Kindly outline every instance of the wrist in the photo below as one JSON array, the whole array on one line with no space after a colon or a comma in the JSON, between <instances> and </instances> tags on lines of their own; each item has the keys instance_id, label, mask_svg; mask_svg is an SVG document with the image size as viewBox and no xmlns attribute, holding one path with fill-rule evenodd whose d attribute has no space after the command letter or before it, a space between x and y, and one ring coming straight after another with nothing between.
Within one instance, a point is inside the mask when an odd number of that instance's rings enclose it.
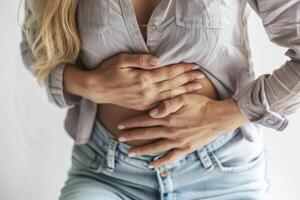
<instances>
[{"instance_id":1,"label":"wrist","mask_svg":"<svg viewBox=\"0 0 300 200\"><path fill-rule=\"evenodd\" d=\"M100 104L111 103L111 102L109 98L110 95L108 95L109 90L105 88L105 84L104 76L96 70L91 70L93 71L84 71L80 73L81 83L80 81L80 86L78 91L80 92L81 96L94 102L98 104Z\"/></svg>"},{"instance_id":2,"label":"wrist","mask_svg":"<svg viewBox=\"0 0 300 200\"><path fill-rule=\"evenodd\" d=\"M64 70L63 77L63 86L64 90L71 94L80 96L84 97L87 88L88 80L88 75L87 71L82 70L78 67L75 65L71 64L67 64Z\"/></svg>"},{"instance_id":3,"label":"wrist","mask_svg":"<svg viewBox=\"0 0 300 200\"><path fill-rule=\"evenodd\" d=\"M245 124L250 122L248 118L242 113L238 104L233 98L231 98L224 100L228 104L228 108L229 110L227 111L232 113L232 117L236 120L240 121L241 125Z\"/></svg>"},{"instance_id":4,"label":"wrist","mask_svg":"<svg viewBox=\"0 0 300 200\"><path fill-rule=\"evenodd\" d=\"M237 103L234 99L230 98L229 99L221 100L213 100L209 108L210 109L214 110L214 115L219 118L218 119L219 121L223 121L227 123L231 123L233 125L238 127L243 125L247 123L249 123L249 121L241 112Z\"/></svg>"}]
</instances>

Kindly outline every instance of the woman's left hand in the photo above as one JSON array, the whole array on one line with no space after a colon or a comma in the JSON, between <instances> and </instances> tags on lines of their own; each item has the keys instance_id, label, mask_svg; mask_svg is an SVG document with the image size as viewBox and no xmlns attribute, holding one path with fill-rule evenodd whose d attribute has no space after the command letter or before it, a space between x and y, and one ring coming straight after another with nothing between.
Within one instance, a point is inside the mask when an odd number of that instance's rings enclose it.
<instances>
[{"instance_id":1,"label":"woman's left hand","mask_svg":"<svg viewBox=\"0 0 300 200\"><path fill-rule=\"evenodd\" d=\"M227 133L232 131L244 124L250 121L241 113L236 103L233 99L221 100L213 100L201 94L185 94L163 101L155 108L151 110L149 114L134 117L124 121L119 124L118 128L124 130L119 137L120 142L136 140L157 139L154 143L136 147L130 149L129 154L130 157L153 153L157 153L166 151L170 151L167 155L159 159L149 163L149 168L155 168L173 161L190 153L211 142L223 133Z\"/></svg>"}]
</instances>

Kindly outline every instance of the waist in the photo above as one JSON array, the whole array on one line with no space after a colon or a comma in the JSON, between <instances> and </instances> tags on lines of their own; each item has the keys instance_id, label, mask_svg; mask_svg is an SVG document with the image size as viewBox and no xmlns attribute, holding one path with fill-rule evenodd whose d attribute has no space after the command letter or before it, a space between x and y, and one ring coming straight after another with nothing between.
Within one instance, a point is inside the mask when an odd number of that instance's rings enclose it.
<instances>
[{"instance_id":1,"label":"waist","mask_svg":"<svg viewBox=\"0 0 300 200\"><path fill-rule=\"evenodd\" d=\"M90 142L93 143L96 148L101 148L101 152L102 151L106 152L112 149L109 148L111 147L113 143L114 145L121 154L127 155L129 151L129 149L133 147L132 145L127 144L119 142L115 137L115 136L108 131L98 119L95 119L91 138ZM237 135L242 133L241 132L239 128L232 132L223 134L212 142L200 148L211 152L216 150L228 142ZM142 160L147 162L152 160L156 157L160 157L164 155L169 152L162 152L158 153L154 153L141 156L137 156L139 160ZM195 154L193 154L188 155L191 156Z\"/></svg>"},{"instance_id":2,"label":"waist","mask_svg":"<svg viewBox=\"0 0 300 200\"><path fill-rule=\"evenodd\" d=\"M150 111L138 111L126 108L121 107L116 105L108 104L98 104L98 111L96 117L97 120L114 138L118 138L118 137L121 133L121 131L117 128L118 124L122 121L138 115L145 114ZM144 145L148 143L155 141L153 140L140 140L136 141L131 141L125 143L132 145L133 146Z\"/></svg>"}]
</instances>

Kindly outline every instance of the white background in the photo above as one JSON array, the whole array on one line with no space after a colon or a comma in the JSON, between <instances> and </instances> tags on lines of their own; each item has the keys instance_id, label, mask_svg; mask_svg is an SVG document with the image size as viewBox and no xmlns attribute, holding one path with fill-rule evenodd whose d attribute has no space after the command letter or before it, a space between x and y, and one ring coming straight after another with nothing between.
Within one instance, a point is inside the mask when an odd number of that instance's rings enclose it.
<instances>
[{"instance_id":1,"label":"white background","mask_svg":"<svg viewBox=\"0 0 300 200\"><path fill-rule=\"evenodd\" d=\"M1 0L0 5L0 77L0 180L0 200L21 200L25 199L36 200L52 200L57 199L60 189L63 185L70 163L70 157L72 141L67 135L63 128L63 122L66 110L61 109L48 102L44 89L39 87L37 83L23 65L19 53L20 32L17 17L18 1ZM300 141L299 128L300 111L294 115L289 117L291 123L283 133L265 129L265 141L268 152L268 176L272 186L269 192L269 200L296 200L299 195L300 165L298 152L300 152L299 139ZM250 20L249 26L253 58L257 75L264 73L270 73L285 62L284 50L272 44L268 40L261 23L257 16L253 14Z\"/></svg>"}]
</instances>

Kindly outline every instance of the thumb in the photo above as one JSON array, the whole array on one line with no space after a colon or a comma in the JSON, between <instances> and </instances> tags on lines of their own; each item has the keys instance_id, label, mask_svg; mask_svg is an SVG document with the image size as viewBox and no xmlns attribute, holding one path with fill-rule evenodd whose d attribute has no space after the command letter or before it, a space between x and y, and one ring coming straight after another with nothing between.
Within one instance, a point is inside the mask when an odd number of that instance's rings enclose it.
<instances>
[{"instance_id":1,"label":"thumb","mask_svg":"<svg viewBox=\"0 0 300 200\"><path fill-rule=\"evenodd\" d=\"M166 100L161 103L156 107L149 112L151 113L149 113L152 118L163 118L177 111L183 107L184 105L184 100L182 96L182 95L175 97L171 99Z\"/></svg>"},{"instance_id":2,"label":"thumb","mask_svg":"<svg viewBox=\"0 0 300 200\"><path fill-rule=\"evenodd\" d=\"M131 68L131 67L143 69L151 69L158 68L159 66L159 58L155 56L146 54L123 54L121 55L120 56L120 67L123 68Z\"/></svg>"}]
</instances>

